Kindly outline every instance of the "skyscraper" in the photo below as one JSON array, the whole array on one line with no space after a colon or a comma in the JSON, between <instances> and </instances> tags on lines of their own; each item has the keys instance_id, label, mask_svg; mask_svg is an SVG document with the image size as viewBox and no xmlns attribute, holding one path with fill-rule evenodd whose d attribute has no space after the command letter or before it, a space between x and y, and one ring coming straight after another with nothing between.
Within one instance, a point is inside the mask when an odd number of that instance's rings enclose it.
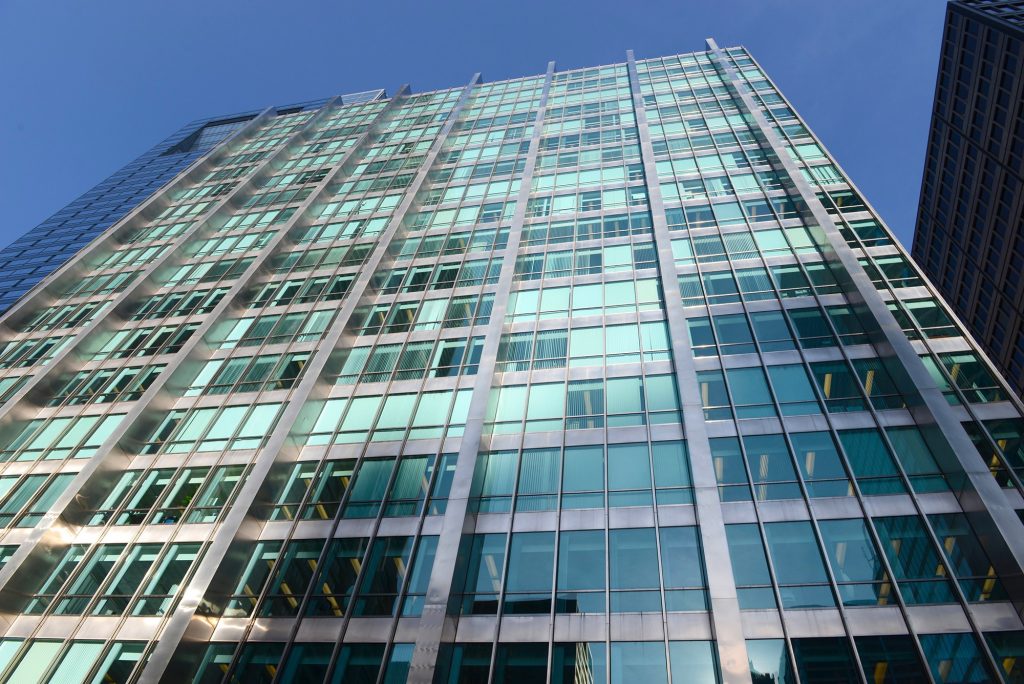
<instances>
[{"instance_id":1,"label":"skyscraper","mask_svg":"<svg viewBox=\"0 0 1024 684\"><path fill-rule=\"evenodd\" d=\"M954 0L948 4L912 254L1018 394L1024 393L1024 173L1024 2L1003 0Z\"/></svg>"},{"instance_id":2,"label":"skyscraper","mask_svg":"<svg viewBox=\"0 0 1024 684\"><path fill-rule=\"evenodd\" d=\"M9 396L0 411L1 473L0 682L717 682L998 681L1022 676L1022 410L841 170L748 53L709 42L706 51L595 67L489 83L475 75L462 87L349 104L335 98L315 110L261 114L76 257L6 315L0 359ZM228 179L234 185L212 202L204 198Z\"/></svg>"}]
</instances>

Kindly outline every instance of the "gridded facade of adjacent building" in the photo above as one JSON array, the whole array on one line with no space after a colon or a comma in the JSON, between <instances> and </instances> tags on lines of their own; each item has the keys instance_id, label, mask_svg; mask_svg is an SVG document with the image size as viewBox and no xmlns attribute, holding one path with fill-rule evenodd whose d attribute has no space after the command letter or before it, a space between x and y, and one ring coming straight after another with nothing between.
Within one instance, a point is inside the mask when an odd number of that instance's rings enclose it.
<instances>
[{"instance_id":1,"label":"gridded facade of adjacent building","mask_svg":"<svg viewBox=\"0 0 1024 684\"><path fill-rule=\"evenodd\" d=\"M965 0L948 4L913 250L912 254L1019 395L1024 391L1024 2Z\"/></svg>"},{"instance_id":2,"label":"gridded facade of adjacent building","mask_svg":"<svg viewBox=\"0 0 1024 684\"><path fill-rule=\"evenodd\" d=\"M704 52L562 72L455 88L346 105L335 98L315 111L259 115L6 314L0 360L9 395L0 412L0 500L5 564L0 569L0 680L16 682L752 682L1019 682L1024 652L1021 408L885 228L749 54L710 43ZM229 176L236 185L213 201L205 195Z\"/></svg>"},{"instance_id":3,"label":"gridded facade of adjacent building","mask_svg":"<svg viewBox=\"0 0 1024 684\"><path fill-rule=\"evenodd\" d=\"M44 278L58 269L86 245L133 210L190 165L261 112L251 111L224 117L197 120L189 123L122 168L0 251L0 272L4 273L0 285L0 313L4 312L16 301ZM323 100L277 108L279 112L318 108Z\"/></svg>"}]
</instances>

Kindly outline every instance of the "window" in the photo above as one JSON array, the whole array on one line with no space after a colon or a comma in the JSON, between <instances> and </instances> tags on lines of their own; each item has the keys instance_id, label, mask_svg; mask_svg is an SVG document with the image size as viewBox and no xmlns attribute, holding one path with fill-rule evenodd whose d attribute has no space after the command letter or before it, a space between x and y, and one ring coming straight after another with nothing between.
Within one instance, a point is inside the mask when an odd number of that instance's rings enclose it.
<instances>
[{"instance_id":1,"label":"window","mask_svg":"<svg viewBox=\"0 0 1024 684\"><path fill-rule=\"evenodd\" d=\"M789 435L795 454L796 462L810 497L854 496L854 491L830 432L806 432L804 433L793 433Z\"/></svg>"},{"instance_id":2,"label":"window","mask_svg":"<svg viewBox=\"0 0 1024 684\"><path fill-rule=\"evenodd\" d=\"M784 365L780 366L769 366L765 368L771 381L782 415L814 415L822 413L814 391L813 387L803 366L799 365Z\"/></svg>"},{"instance_id":3,"label":"window","mask_svg":"<svg viewBox=\"0 0 1024 684\"><path fill-rule=\"evenodd\" d=\"M858 671L849 644L845 638L835 637L826 638L796 638L791 640L799 676L802 682L827 682L831 684L856 684L859 680Z\"/></svg>"},{"instance_id":4,"label":"window","mask_svg":"<svg viewBox=\"0 0 1024 684\"><path fill-rule=\"evenodd\" d=\"M755 639L746 641L747 654L753 681L777 684L795 684L796 680L785 640L781 639Z\"/></svg>"},{"instance_id":5,"label":"window","mask_svg":"<svg viewBox=\"0 0 1024 684\"><path fill-rule=\"evenodd\" d=\"M506 534L476 534L463 540L463 557L467 558L465 575L456 586L462 593L462 614L496 614L498 605L498 599L501 589L505 556ZM601 567L603 576L603 552Z\"/></svg>"},{"instance_id":6,"label":"window","mask_svg":"<svg viewBox=\"0 0 1024 684\"><path fill-rule=\"evenodd\" d=\"M733 400L733 408L737 419L773 417L777 415L763 369L759 367L731 368L725 370Z\"/></svg>"},{"instance_id":7,"label":"window","mask_svg":"<svg viewBox=\"0 0 1024 684\"><path fill-rule=\"evenodd\" d=\"M835 346L836 342L829 327L827 320L819 308L811 308L809 309L791 309L787 310L794 327L801 346L806 349Z\"/></svg>"},{"instance_id":8,"label":"window","mask_svg":"<svg viewBox=\"0 0 1024 684\"><path fill-rule=\"evenodd\" d=\"M852 363L855 371L860 379L866 394L875 408L879 410L904 408L906 403L896 383L883 365L882 359L876 358L869 359L854 359ZM903 368L899 368L896 372L901 372Z\"/></svg>"},{"instance_id":9,"label":"window","mask_svg":"<svg viewBox=\"0 0 1024 684\"><path fill-rule=\"evenodd\" d=\"M548 613L550 609L550 602L555 545L554 532L524 532L513 534L509 550L508 573L506 584L505 611L512 614L535 613Z\"/></svg>"},{"instance_id":10,"label":"window","mask_svg":"<svg viewBox=\"0 0 1024 684\"><path fill-rule=\"evenodd\" d=\"M563 531L559 537L558 571L556 583L556 610L561 613L604 613L606 609L605 602L605 532L601 530L583 530L579 531Z\"/></svg>"},{"instance_id":11,"label":"window","mask_svg":"<svg viewBox=\"0 0 1024 684\"><path fill-rule=\"evenodd\" d=\"M936 681L953 681L971 684L990 682L996 679L988 670L981 650L973 634L969 633L952 633L948 634L923 634L919 636L922 649Z\"/></svg>"},{"instance_id":12,"label":"window","mask_svg":"<svg viewBox=\"0 0 1024 684\"><path fill-rule=\"evenodd\" d=\"M855 640L864 671L870 676L885 673L886 681L927 681L926 669L920 660L912 637L904 635L888 635L886 636L857 636Z\"/></svg>"},{"instance_id":13,"label":"window","mask_svg":"<svg viewBox=\"0 0 1024 684\"><path fill-rule=\"evenodd\" d=\"M632 682L648 682L652 684L664 684L667 680L666 656L663 641L655 642L612 642L610 655L611 671L610 684L628 684Z\"/></svg>"},{"instance_id":14,"label":"window","mask_svg":"<svg viewBox=\"0 0 1024 684\"><path fill-rule=\"evenodd\" d=\"M757 524L730 524L725 526L730 558L740 606L741 610L768 609L776 607L775 595L772 586L772 581L760 533Z\"/></svg>"},{"instance_id":15,"label":"window","mask_svg":"<svg viewBox=\"0 0 1024 684\"><path fill-rule=\"evenodd\" d=\"M899 474L891 453L878 430L873 427L864 429L839 431L839 438L858 484L865 495L877 495L905 493L906 489Z\"/></svg>"},{"instance_id":16,"label":"window","mask_svg":"<svg viewBox=\"0 0 1024 684\"><path fill-rule=\"evenodd\" d=\"M865 523L862 519L824 520L819 522L819 527L828 559L838 586L839 596L844 606L873 605L886 605L892 602L892 585L871 539Z\"/></svg>"},{"instance_id":17,"label":"window","mask_svg":"<svg viewBox=\"0 0 1024 684\"><path fill-rule=\"evenodd\" d=\"M831 412L836 413L868 410L859 385L854 375L843 361L839 361L811 363L811 372L825 400L826 408Z\"/></svg>"},{"instance_id":18,"label":"window","mask_svg":"<svg viewBox=\"0 0 1024 684\"><path fill-rule=\"evenodd\" d=\"M963 393L967 401L971 403L997 402L1006 400L1007 396L1000 384L990 372L985 363L974 352L960 352L939 354L938 358L951 380Z\"/></svg>"},{"instance_id":19,"label":"window","mask_svg":"<svg viewBox=\"0 0 1024 684\"><path fill-rule=\"evenodd\" d=\"M765 534L784 608L827 608L835 605L826 570L811 524L807 522L779 522L765 524Z\"/></svg>"},{"instance_id":20,"label":"window","mask_svg":"<svg viewBox=\"0 0 1024 684\"><path fill-rule=\"evenodd\" d=\"M765 311L761 312L749 312L755 336L762 352L784 351L796 348L792 335L786 323L784 315L781 311Z\"/></svg>"},{"instance_id":21,"label":"window","mask_svg":"<svg viewBox=\"0 0 1024 684\"><path fill-rule=\"evenodd\" d=\"M607 682L608 674L606 661L607 655L607 645L603 642L574 642L572 643L555 643L552 649L551 684L576 684L580 672L585 672L591 677L593 682Z\"/></svg>"},{"instance_id":22,"label":"window","mask_svg":"<svg viewBox=\"0 0 1024 684\"><path fill-rule=\"evenodd\" d=\"M876 517L873 522L883 548L900 588L904 600L908 605L956 602L948 579L949 573L932 544L925 527L916 516Z\"/></svg>"},{"instance_id":23,"label":"window","mask_svg":"<svg viewBox=\"0 0 1024 684\"><path fill-rule=\"evenodd\" d=\"M912 489L918 493L948 491L949 487L921 431L915 427L887 427L885 431L897 459L909 479Z\"/></svg>"},{"instance_id":24,"label":"window","mask_svg":"<svg viewBox=\"0 0 1024 684\"><path fill-rule=\"evenodd\" d=\"M32 461L41 459L50 460L61 460L72 456L76 458L87 458L95 454L99 447L118 425L124 414L112 414L104 417L98 416L83 416L76 418L53 418L49 420L33 420L26 423L20 430L14 430L15 437L0 451L0 460Z\"/></svg>"},{"instance_id":25,"label":"window","mask_svg":"<svg viewBox=\"0 0 1024 684\"><path fill-rule=\"evenodd\" d=\"M761 500L802 498L801 492L790 453L783 436L777 435L745 435L742 440L753 488L755 499Z\"/></svg>"},{"instance_id":26,"label":"window","mask_svg":"<svg viewBox=\"0 0 1024 684\"><path fill-rule=\"evenodd\" d=\"M931 514L928 517L947 561L955 572L961 589L968 600L976 602L1007 599L1007 594L977 535L964 514L960 513Z\"/></svg>"},{"instance_id":27,"label":"window","mask_svg":"<svg viewBox=\"0 0 1024 684\"><path fill-rule=\"evenodd\" d=\"M991 632L986 634L985 638L997 663L1001 669L1006 681L1017 681L1022 674L1021 670L1024 663L1021 656L1024 652L1024 632L1016 631L1008 631L1006 632Z\"/></svg>"},{"instance_id":28,"label":"window","mask_svg":"<svg viewBox=\"0 0 1024 684\"><path fill-rule=\"evenodd\" d=\"M515 682L545 682L547 677L548 649L546 644L514 643L498 643L494 667L494 678L500 681Z\"/></svg>"},{"instance_id":29,"label":"window","mask_svg":"<svg viewBox=\"0 0 1024 684\"><path fill-rule=\"evenodd\" d=\"M704 410L705 420L729 420L732 416L731 404L726 388L724 376L721 371L702 371L697 373L698 386Z\"/></svg>"}]
</instances>

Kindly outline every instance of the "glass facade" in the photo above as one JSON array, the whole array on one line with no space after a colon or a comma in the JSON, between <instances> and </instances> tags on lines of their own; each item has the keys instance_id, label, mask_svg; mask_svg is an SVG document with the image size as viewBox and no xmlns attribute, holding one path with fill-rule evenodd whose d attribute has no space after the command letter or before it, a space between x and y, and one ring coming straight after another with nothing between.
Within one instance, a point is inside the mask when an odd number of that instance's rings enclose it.
<instances>
[{"instance_id":1,"label":"glass facade","mask_svg":"<svg viewBox=\"0 0 1024 684\"><path fill-rule=\"evenodd\" d=\"M327 101L318 107L261 113L167 186L155 201L99 238L2 319L0 427L0 682L364 682L769 683L1020 681L1023 633L1022 408L827 152L746 50L709 43L703 52L572 70L430 92Z\"/></svg>"}]
</instances>

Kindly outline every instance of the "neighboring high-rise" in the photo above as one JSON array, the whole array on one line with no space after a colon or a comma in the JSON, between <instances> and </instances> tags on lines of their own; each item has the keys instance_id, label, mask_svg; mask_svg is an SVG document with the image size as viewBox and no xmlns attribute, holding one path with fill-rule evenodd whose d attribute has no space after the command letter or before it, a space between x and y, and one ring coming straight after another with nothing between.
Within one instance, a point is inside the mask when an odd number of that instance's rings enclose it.
<instances>
[{"instance_id":1,"label":"neighboring high-rise","mask_svg":"<svg viewBox=\"0 0 1024 684\"><path fill-rule=\"evenodd\" d=\"M227 116L190 122L0 251L0 313L6 311L15 301L48 275L56 270L102 232L126 216L146 199L178 174L260 113L253 111ZM323 101L278 108L278 112L296 111L322 106Z\"/></svg>"},{"instance_id":2,"label":"neighboring high-rise","mask_svg":"<svg viewBox=\"0 0 1024 684\"><path fill-rule=\"evenodd\" d=\"M787 101L744 48L707 51L594 67L489 83L475 76L462 87L347 104L336 97L314 110L262 113L87 248L1 318L0 379L10 396L0 409L0 550L0 682L91 682L662 683L1009 682L1024 677L1023 409Z\"/></svg>"},{"instance_id":3,"label":"neighboring high-rise","mask_svg":"<svg viewBox=\"0 0 1024 684\"><path fill-rule=\"evenodd\" d=\"M1019 0L954 0L948 4L912 255L1018 394L1024 393L1024 3Z\"/></svg>"}]
</instances>

